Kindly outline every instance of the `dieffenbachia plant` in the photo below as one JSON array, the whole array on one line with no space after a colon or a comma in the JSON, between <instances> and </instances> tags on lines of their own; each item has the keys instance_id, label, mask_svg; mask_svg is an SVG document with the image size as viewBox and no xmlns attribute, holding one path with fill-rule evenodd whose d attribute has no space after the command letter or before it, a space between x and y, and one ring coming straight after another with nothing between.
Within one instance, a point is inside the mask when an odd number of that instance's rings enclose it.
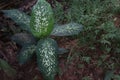
<instances>
[{"instance_id":1,"label":"dieffenbachia plant","mask_svg":"<svg viewBox=\"0 0 120 80\"><path fill-rule=\"evenodd\" d=\"M66 53L66 50L62 48L59 48L56 41L50 38L47 38L51 35L58 36L69 36L78 34L82 29L82 25L78 24L79 23L72 22L67 24L61 25L54 25L54 19L52 9L49 3L48 3L44 0L38 0L36 4L36 5L33 6L31 16L26 15L25 13L15 9L13 10L3 10L4 14L9 17L17 23L22 29L28 31L25 33L18 33L12 36L12 40L16 42L17 43L22 46L22 48L18 56L18 61L22 64L23 64L29 60L34 54L35 53L36 53L37 59L38 67L41 72L42 73L45 80L54 80L54 78L58 70L58 63L57 56L60 51L63 52L65 51Z\"/></svg>"}]
</instances>

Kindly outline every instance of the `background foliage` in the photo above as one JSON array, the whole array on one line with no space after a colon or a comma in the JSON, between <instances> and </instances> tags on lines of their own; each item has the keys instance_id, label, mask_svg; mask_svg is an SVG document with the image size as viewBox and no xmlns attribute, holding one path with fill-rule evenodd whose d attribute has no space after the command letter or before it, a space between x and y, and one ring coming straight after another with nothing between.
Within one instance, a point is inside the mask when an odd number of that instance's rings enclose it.
<instances>
[{"instance_id":1,"label":"background foliage","mask_svg":"<svg viewBox=\"0 0 120 80\"><path fill-rule=\"evenodd\" d=\"M97 61L98 59L97 65L102 68L108 70L112 70L114 71L118 66L119 68L120 59L117 57L120 57L120 36L119 38L120 32L120 26L116 26L115 21L115 16L120 14L120 4L119 0L69 0L69 2L62 2L68 7L65 11L64 8L65 7L61 4L58 5L58 7L54 9L56 21L58 21L59 24L62 18L62 21L64 21L60 23L63 23L63 25L65 21L65 23L68 22L75 21L84 25L84 30L78 35L79 41L79 46L82 47L86 47L86 49L85 50L81 50L82 52L83 53L81 58L85 61L89 63L93 57L97 56ZM111 79L109 75L109 79L105 79L105 80L109 80ZM93 52L91 53L93 54L89 54L89 51ZM57 17L58 15L63 17ZM98 57L98 55L101 51L101 53ZM58 14L57 12L58 10L59 12ZM84 79L86 80L85 77ZM79 53L78 55L80 55ZM107 72L106 74L108 74ZM57 8L57 11L56 10ZM110 57L107 57L108 56Z\"/></svg>"}]
</instances>

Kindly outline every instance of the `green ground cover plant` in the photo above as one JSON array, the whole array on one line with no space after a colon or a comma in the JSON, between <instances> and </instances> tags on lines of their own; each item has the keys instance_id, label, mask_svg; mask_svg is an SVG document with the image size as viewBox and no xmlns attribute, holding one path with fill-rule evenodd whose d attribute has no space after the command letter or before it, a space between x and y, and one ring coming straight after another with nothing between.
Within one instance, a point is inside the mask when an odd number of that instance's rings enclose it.
<instances>
[{"instance_id":1,"label":"green ground cover plant","mask_svg":"<svg viewBox=\"0 0 120 80\"><path fill-rule=\"evenodd\" d=\"M118 56L120 57L119 50L120 52L120 36L119 38L120 32L120 28L116 26L115 27L114 20L114 16L120 14L119 9L120 11L120 2L117 0L81 0L69 0L69 1L67 4L67 5L69 8L62 13L58 14L64 16L64 20L65 18L67 22L76 21L74 22L80 23L83 25L84 25L82 33L81 33L78 35L79 39L79 44L80 45L78 46L88 48L84 50L86 51L82 51L82 55L81 59L84 58L83 60L89 63L91 59L99 54L99 51L102 52L101 56L99 57L97 57L98 62L97 65L102 68L109 71L110 70L114 72L115 69L119 67L120 59L119 60ZM111 56L108 61L105 61L108 55ZM59 7L60 9L58 10L62 10L63 8L64 7L60 5ZM104 79L106 80L110 80L111 78L109 75L109 79L107 78ZM61 18L57 17L57 21L61 20ZM90 50L93 54L90 55L89 52ZM64 13L65 15L62 14ZM78 55L80 55L79 53ZM107 73L106 74L107 76Z\"/></svg>"}]
</instances>

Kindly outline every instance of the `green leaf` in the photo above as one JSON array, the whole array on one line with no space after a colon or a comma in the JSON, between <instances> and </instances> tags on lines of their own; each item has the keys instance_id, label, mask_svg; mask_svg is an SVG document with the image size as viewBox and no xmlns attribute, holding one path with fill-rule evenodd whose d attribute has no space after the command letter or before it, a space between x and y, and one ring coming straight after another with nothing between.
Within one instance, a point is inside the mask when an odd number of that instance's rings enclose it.
<instances>
[{"instance_id":1,"label":"green leaf","mask_svg":"<svg viewBox=\"0 0 120 80\"><path fill-rule=\"evenodd\" d=\"M54 39L46 38L48 39L43 39L38 42L36 50L37 58L38 67L41 72L42 73L45 80L54 80L54 78L58 70L58 62L57 57L58 47L56 41L52 40Z\"/></svg>"},{"instance_id":2,"label":"green leaf","mask_svg":"<svg viewBox=\"0 0 120 80\"><path fill-rule=\"evenodd\" d=\"M111 80L114 75L114 71L107 71L105 75L105 76L104 80Z\"/></svg>"},{"instance_id":3,"label":"green leaf","mask_svg":"<svg viewBox=\"0 0 120 80\"><path fill-rule=\"evenodd\" d=\"M0 67L8 76L13 77L16 75L16 70L11 67L7 62L1 59L0 60Z\"/></svg>"},{"instance_id":4,"label":"green leaf","mask_svg":"<svg viewBox=\"0 0 120 80\"><path fill-rule=\"evenodd\" d=\"M119 75L114 75L114 80L120 80L120 75L118 74Z\"/></svg>"},{"instance_id":5,"label":"green leaf","mask_svg":"<svg viewBox=\"0 0 120 80\"><path fill-rule=\"evenodd\" d=\"M24 46L21 50L18 56L18 60L20 64L23 64L30 60L34 53L36 46L34 45L26 45L28 46Z\"/></svg>"},{"instance_id":6,"label":"green leaf","mask_svg":"<svg viewBox=\"0 0 120 80\"><path fill-rule=\"evenodd\" d=\"M85 56L83 58L82 56L82 61L84 61L88 63L90 63L91 57Z\"/></svg>"},{"instance_id":7,"label":"green leaf","mask_svg":"<svg viewBox=\"0 0 120 80\"><path fill-rule=\"evenodd\" d=\"M69 36L79 34L83 27L82 25L72 22L67 24L63 25L58 26L60 25L56 25L52 33L51 34L51 35L58 36Z\"/></svg>"},{"instance_id":8,"label":"green leaf","mask_svg":"<svg viewBox=\"0 0 120 80\"><path fill-rule=\"evenodd\" d=\"M49 35L53 29L54 22L53 13L52 9L49 3L48 3L44 0L38 0L38 1L35 6L33 6L31 18L30 25L31 31L34 36L38 38L42 38L48 36L49 36Z\"/></svg>"},{"instance_id":9,"label":"green leaf","mask_svg":"<svg viewBox=\"0 0 120 80\"><path fill-rule=\"evenodd\" d=\"M17 23L22 29L30 32L30 24L29 26L30 22L30 17L23 12L16 9L12 9L14 10L2 10L2 13L3 11L5 15L9 17Z\"/></svg>"},{"instance_id":10,"label":"green leaf","mask_svg":"<svg viewBox=\"0 0 120 80\"><path fill-rule=\"evenodd\" d=\"M107 40L103 39L102 39L99 41L103 44L106 44L111 45L111 42Z\"/></svg>"},{"instance_id":11,"label":"green leaf","mask_svg":"<svg viewBox=\"0 0 120 80\"><path fill-rule=\"evenodd\" d=\"M18 44L22 46L24 46L30 44L35 44L36 42L35 38L30 34L26 33L18 33L14 35L10 38Z\"/></svg>"}]
</instances>

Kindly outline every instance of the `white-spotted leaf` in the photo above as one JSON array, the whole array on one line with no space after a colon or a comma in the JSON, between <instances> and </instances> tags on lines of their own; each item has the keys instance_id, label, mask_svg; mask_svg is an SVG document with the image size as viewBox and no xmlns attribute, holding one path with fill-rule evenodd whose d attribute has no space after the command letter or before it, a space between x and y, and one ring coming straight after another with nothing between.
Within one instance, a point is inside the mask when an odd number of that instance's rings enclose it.
<instances>
[{"instance_id":1,"label":"white-spotted leaf","mask_svg":"<svg viewBox=\"0 0 120 80\"><path fill-rule=\"evenodd\" d=\"M2 10L2 11L5 15L9 17L21 27L22 29L30 32L30 16L29 16L23 12L18 10L19 9L14 9L12 10Z\"/></svg>"},{"instance_id":2,"label":"white-spotted leaf","mask_svg":"<svg viewBox=\"0 0 120 80\"><path fill-rule=\"evenodd\" d=\"M42 73L45 80L54 80L54 78L58 70L58 62L57 57L58 47L56 41L52 40L54 39L47 38L45 39L43 39L38 42L36 49L37 59L38 67L41 72Z\"/></svg>"},{"instance_id":3,"label":"white-spotted leaf","mask_svg":"<svg viewBox=\"0 0 120 80\"><path fill-rule=\"evenodd\" d=\"M34 45L27 45L23 47L20 52L18 56L18 60L20 64L23 64L30 60L34 53L36 46Z\"/></svg>"},{"instance_id":4,"label":"white-spotted leaf","mask_svg":"<svg viewBox=\"0 0 120 80\"><path fill-rule=\"evenodd\" d=\"M31 31L34 36L38 38L42 38L48 36L51 32L53 29L54 22L53 13L52 9L49 3L48 3L44 0L38 0L38 3L37 1L36 5L33 6L32 11L31 19L30 23Z\"/></svg>"},{"instance_id":5,"label":"white-spotted leaf","mask_svg":"<svg viewBox=\"0 0 120 80\"><path fill-rule=\"evenodd\" d=\"M67 24L61 25L55 25L55 26L51 34L51 35L58 36L68 36L75 35L79 34L83 27L82 25L72 22Z\"/></svg>"}]
</instances>

